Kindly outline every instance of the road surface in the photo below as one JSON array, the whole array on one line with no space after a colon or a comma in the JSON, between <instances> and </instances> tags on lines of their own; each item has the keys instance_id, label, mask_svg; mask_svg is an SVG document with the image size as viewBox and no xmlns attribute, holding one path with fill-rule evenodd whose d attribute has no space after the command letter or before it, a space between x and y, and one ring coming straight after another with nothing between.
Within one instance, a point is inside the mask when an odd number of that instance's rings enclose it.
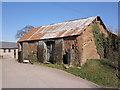
<instances>
[{"instance_id":1,"label":"road surface","mask_svg":"<svg viewBox=\"0 0 120 90\"><path fill-rule=\"evenodd\" d=\"M99 86L93 83L68 73L61 70L56 69L43 66L37 65L28 64L18 63L16 60L12 59L5 59L3 60L2 61L2 88L98 88Z\"/></svg>"}]
</instances>

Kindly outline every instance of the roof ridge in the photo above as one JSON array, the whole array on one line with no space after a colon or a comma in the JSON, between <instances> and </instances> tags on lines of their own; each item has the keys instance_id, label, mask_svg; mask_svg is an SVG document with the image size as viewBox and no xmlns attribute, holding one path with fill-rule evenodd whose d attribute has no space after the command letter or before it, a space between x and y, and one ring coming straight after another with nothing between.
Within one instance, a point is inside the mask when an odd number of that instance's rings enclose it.
<instances>
[{"instance_id":1,"label":"roof ridge","mask_svg":"<svg viewBox=\"0 0 120 90\"><path fill-rule=\"evenodd\" d=\"M50 25L61 24L62 23L75 21L85 19L96 17L99 17L97 16L92 16L94 17L89 17L77 19L65 21L56 23L44 25L41 26L46 26ZM40 26L39 25L39 27L40 27Z\"/></svg>"}]
</instances>

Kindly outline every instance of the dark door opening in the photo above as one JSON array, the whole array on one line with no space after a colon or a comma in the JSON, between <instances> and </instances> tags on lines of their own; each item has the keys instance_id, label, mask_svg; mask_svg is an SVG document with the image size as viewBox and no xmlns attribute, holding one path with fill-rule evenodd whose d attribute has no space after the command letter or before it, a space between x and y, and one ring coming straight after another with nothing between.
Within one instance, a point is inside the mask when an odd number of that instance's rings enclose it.
<instances>
[{"instance_id":1,"label":"dark door opening","mask_svg":"<svg viewBox=\"0 0 120 90\"><path fill-rule=\"evenodd\" d=\"M55 43L52 41L48 41L46 42L47 48L47 58L48 62L54 63L54 53Z\"/></svg>"},{"instance_id":2,"label":"dark door opening","mask_svg":"<svg viewBox=\"0 0 120 90\"><path fill-rule=\"evenodd\" d=\"M14 50L14 58L16 58L16 50Z\"/></svg>"},{"instance_id":3,"label":"dark door opening","mask_svg":"<svg viewBox=\"0 0 120 90\"><path fill-rule=\"evenodd\" d=\"M67 51L66 54L63 55L63 63L66 64L70 64L68 63L69 61L69 56Z\"/></svg>"}]
</instances>

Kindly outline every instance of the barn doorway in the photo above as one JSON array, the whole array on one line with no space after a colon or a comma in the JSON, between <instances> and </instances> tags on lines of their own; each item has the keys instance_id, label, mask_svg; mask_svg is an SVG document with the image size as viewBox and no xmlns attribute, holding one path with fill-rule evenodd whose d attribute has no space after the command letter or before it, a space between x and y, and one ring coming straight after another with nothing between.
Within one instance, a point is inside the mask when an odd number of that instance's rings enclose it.
<instances>
[{"instance_id":1,"label":"barn doorway","mask_svg":"<svg viewBox=\"0 0 120 90\"><path fill-rule=\"evenodd\" d=\"M47 48L47 61L51 63L54 63L54 55L55 43L54 41L47 41L46 43L45 41Z\"/></svg>"},{"instance_id":2,"label":"barn doorway","mask_svg":"<svg viewBox=\"0 0 120 90\"><path fill-rule=\"evenodd\" d=\"M63 63L65 64L69 64L70 58L70 54L71 53L67 52L63 55Z\"/></svg>"}]
</instances>

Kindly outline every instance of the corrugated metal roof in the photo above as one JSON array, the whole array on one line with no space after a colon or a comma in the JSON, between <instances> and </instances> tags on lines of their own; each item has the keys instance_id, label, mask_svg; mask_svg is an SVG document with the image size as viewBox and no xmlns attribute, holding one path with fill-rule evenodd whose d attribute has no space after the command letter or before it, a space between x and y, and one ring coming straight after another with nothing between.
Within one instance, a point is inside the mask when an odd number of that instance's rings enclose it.
<instances>
[{"instance_id":1,"label":"corrugated metal roof","mask_svg":"<svg viewBox=\"0 0 120 90\"><path fill-rule=\"evenodd\" d=\"M74 20L61 23L54 24L50 25L47 25L32 29L21 38L18 42L24 41L35 40L43 39L56 38L69 36L78 35L81 33L81 30L85 29L89 24L93 22L93 20L94 20L98 17L96 16L94 17L93 17L82 19Z\"/></svg>"},{"instance_id":2,"label":"corrugated metal roof","mask_svg":"<svg viewBox=\"0 0 120 90\"><path fill-rule=\"evenodd\" d=\"M17 43L13 42L2 42L4 41L0 42L0 48L9 49L14 49L18 48L18 47Z\"/></svg>"}]
</instances>

